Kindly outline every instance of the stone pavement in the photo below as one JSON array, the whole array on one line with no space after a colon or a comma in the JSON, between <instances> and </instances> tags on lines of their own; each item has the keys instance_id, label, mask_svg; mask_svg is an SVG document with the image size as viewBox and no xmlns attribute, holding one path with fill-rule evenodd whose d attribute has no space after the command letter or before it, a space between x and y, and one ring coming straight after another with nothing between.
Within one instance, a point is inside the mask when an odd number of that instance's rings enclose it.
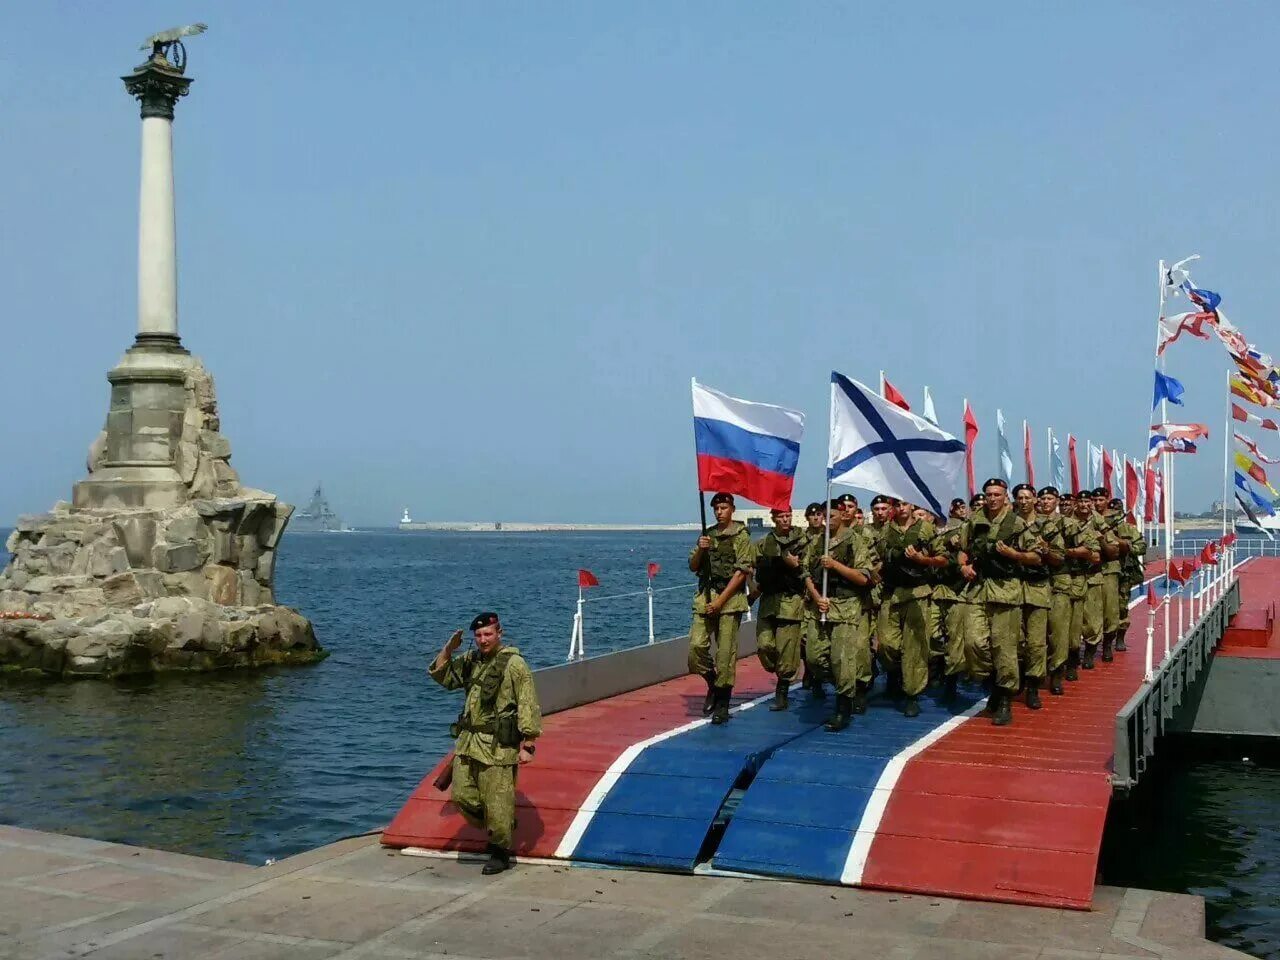
<instances>
[{"instance_id":1,"label":"stone pavement","mask_svg":"<svg viewBox=\"0 0 1280 960\"><path fill-rule=\"evenodd\" d=\"M1228 958L1247 956L1203 940L1203 902L1197 897L1109 887L1098 888L1093 912L1079 912L915 896L796 883L527 864L495 879L481 878L478 863L406 856L380 848L376 835L349 839L261 868L0 826L0 956L6 960L83 957L95 960L260 960L264 958L394 960L491 958L788 960L873 956L885 960L1008 960L1153 957Z\"/></svg>"}]
</instances>

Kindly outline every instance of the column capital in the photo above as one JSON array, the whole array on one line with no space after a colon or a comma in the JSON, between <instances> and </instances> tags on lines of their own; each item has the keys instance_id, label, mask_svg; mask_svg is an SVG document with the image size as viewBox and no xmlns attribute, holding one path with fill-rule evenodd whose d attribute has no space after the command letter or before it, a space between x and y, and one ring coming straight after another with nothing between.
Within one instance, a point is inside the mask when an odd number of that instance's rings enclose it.
<instances>
[{"instance_id":1,"label":"column capital","mask_svg":"<svg viewBox=\"0 0 1280 960\"><path fill-rule=\"evenodd\" d=\"M192 78L185 77L180 70L162 56L154 56L136 69L132 74L122 77L127 92L140 101L142 118L159 117L173 121L176 101L188 93Z\"/></svg>"}]
</instances>

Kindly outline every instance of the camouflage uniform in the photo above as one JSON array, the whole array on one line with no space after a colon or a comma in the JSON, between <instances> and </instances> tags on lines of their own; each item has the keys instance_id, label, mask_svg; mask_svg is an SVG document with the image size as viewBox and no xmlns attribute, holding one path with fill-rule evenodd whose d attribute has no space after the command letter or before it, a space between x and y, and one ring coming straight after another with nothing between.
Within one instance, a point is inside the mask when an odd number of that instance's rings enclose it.
<instances>
[{"instance_id":1,"label":"camouflage uniform","mask_svg":"<svg viewBox=\"0 0 1280 960\"><path fill-rule=\"evenodd\" d=\"M787 537L780 536L775 529L766 535L756 549L755 577L760 593L758 610L757 649L761 664L780 681L787 681L796 674L799 665L801 622L804 618L805 576L803 561L808 539L801 530L792 529ZM783 553L797 557L800 565L794 569L784 562Z\"/></svg>"},{"instance_id":2,"label":"camouflage uniform","mask_svg":"<svg viewBox=\"0 0 1280 960\"><path fill-rule=\"evenodd\" d=\"M1039 565L1022 565L1020 571L1023 584L1023 635L1020 647L1020 661L1023 679L1032 687L1038 687L1045 677L1047 670L1047 648L1050 613L1052 606L1051 569L1043 563ZM1034 513L1029 519L1023 518L1030 534L1029 545L1021 549L1036 549L1043 546L1044 536L1042 529L1044 519Z\"/></svg>"},{"instance_id":3,"label":"camouflage uniform","mask_svg":"<svg viewBox=\"0 0 1280 960\"><path fill-rule=\"evenodd\" d=\"M712 541L712 547L704 556L698 574L698 590L694 597L688 656L688 672L705 677L713 676L716 686L732 687L735 681L738 646L738 632L743 613L749 609L745 581L737 592L725 601L718 614L709 616L706 608L728 584L737 570L750 577L754 560L754 549L744 524L732 520L726 528L712 527L705 532ZM711 639L714 635L716 642L714 660L711 651ZM691 559L697 551L696 545L690 555Z\"/></svg>"},{"instance_id":4,"label":"camouflage uniform","mask_svg":"<svg viewBox=\"0 0 1280 960\"><path fill-rule=\"evenodd\" d=\"M833 677L838 695L850 697L871 682L871 673L868 637L870 625L869 589L852 583L833 571L826 571L829 606L825 619L817 622L817 641L809 652L808 668L819 678ZM865 538L859 531L845 527L832 537L827 551L833 559L850 568L869 575L873 560ZM811 545L806 564L807 577L820 592L824 570L820 563L824 544L819 540Z\"/></svg>"},{"instance_id":5,"label":"camouflage uniform","mask_svg":"<svg viewBox=\"0 0 1280 960\"><path fill-rule=\"evenodd\" d=\"M938 533L934 525L923 520L915 520L904 529L895 522L887 524L880 540L884 588L884 596L878 618L879 659L887 673L901 675L903 693L910 697L915 697L927 687L929 660L929 609L933 577L931 568L916 563L906 558L905 551L910 545L926 553L930 552Z\"/></svg>"},{"instance_id":6,"label":"camouflage uniform","mask_svg":"<svg viewBox=\"0 0 1280 960\"><path fill-rule=\"evenodd\" d=\"M969 583L961 576L958 565L958 553L968 545L968 527L966 521L953 519L936 536L931 552L935 555L947 557L950 561L948 566L938 571L933 593L933 603L938 609L938 616L941 626L941 634L934 652L943 658L943 672L946 677L956 676L965 670L964 638L970 603Z\"/></svg>"},{"instance_id":7,"label":"camouflage uniform","mask_svg":"<svg viewBox=\"0 0 1280 960\"><path fill-rule=\"evenodd\" d=\"M1057 513L1041 518L1039 533L1051 553L1050 576L1051 603L1049 615L1047 646L1047 670L1056 683L1060 678L1059 673L1065 666L1071 646L1072 597L1073 579L1065 552L1072 545L1074 525L1070 518Z\"/></svg>"},{"instance_id":8,"label":"camouflage uniform","mask_svg":"<svg viewBox=\"0 0 1280 960\"><path fill-rule=\"evenodd\" d=\"M982 510L970 520L972 553L981 576L978 597L983 616L974 620L986 633L968 637L966 654L971 675L980 680L994 675L994 688L1011 698L1018 688L1018 651L1023 629L1024 588L1020 573L1021 564L1000 555L995 549L997 542L1003 542L1016 549L1029 550L1035 541L1026 524L1007 506L991 519Z\"/></svg>"},{"instance_id":9,"label":"camouflage uniform","mask_svg":"<svg viewBox=\"0 0 1280 960\"><path fill-rule=\"evenodd\" d=\"M1145 564L1144 559L1147 549L1145 538L1137 526L1122 519L1117 526L1117 535L1130 545L1130 552L1121 559L1121 574L1119 587L1120 599L1119 608L1120 618L1118 640L1123 639L1131 623L1129 601L1132 589L1142 584L1145 578Z\"/></svg>"},{"instance_id":10,"label":"camouflage uniform","mask_svg":"<svg viewBox=\"0 0 1280 960\"><path fill-rule=\"evenodd\" d=\"M502 646L486 659L476 650L431 666L430 676L445 689L464 689L464 706L455 725L456 737L450 797L469 824L486 829L492 845L511 851L515 818L515 785L520 741L532 741L541 734L541 714L531 671L515 647Z\"/></svg>"}]
</instances>

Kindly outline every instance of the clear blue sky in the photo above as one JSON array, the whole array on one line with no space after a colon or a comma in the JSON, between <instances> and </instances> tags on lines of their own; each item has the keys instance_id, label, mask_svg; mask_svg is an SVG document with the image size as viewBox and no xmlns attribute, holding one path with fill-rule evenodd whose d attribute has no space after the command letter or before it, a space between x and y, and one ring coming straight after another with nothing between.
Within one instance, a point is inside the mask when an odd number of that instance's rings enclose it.
<instances>
[{"instance_id":1,"label":"clear blue sky","mask_svg":"<svg viewBox=\"0 0 1280 960\"><path fill-rule=\"evenodd\" d=\"M994 410L1047 427L1135 451L1148 426L1157 260L1201 252L1196 281L1223 294L1226 312L1253 340L1280 354L1275 318L1280 9L1271 3L566 4L160 2L99 4L7 4L0 13L5 148L0 153L0 271L6 400L0 420L0 522L68 497L108 405L106 375L134 333L138 114L117 78L144 58L135 48L150 31L202 19L211 29L189 43L193 93L179 104L176 135L182 337L217 376L226 430L243 480L300 503L322 478L338 511L355 523L394 523L405 504L420 518L691 519L694 511L690 376L739 396L797 406L809 415L797 500L815 497L824 471L829 370L873 382L880 368L915 401L929 383L945 423L958 430L961 397L970 396L983 426L980 472L994 469ZM1221 490L1225 357L1218 344L1175 345L1170 370L1188 386L1187 416L1214 429L1204 454L1181 460L1179 507L1203 507Z\"/></svg>"}]
</instances>

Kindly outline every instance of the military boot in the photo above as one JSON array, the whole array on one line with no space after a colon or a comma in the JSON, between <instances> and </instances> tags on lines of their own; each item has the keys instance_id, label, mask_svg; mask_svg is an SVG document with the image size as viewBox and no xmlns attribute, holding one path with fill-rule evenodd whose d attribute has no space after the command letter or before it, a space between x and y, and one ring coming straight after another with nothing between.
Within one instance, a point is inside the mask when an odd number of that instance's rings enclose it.
<instances>
[{"instance_id":1,"label":"military boot","mask_svg":"<svg viewBox=\"0 0 1280 960\"><path fill-rule=\"evenodd\" d=\"M1065 671L1065 679L1068 681L1078 681L1079 677L1077 668L1080 660L1080 654L1078 650L1071 650L1068 654Z\"/></svg>"},{"instance_id":2,"label":"military boot","mask_svg":"<svg viewBox=\"0 0 1280 960\"><path fill-rule=\"evenodd\" d=\"M849 727L852 708L851 698L837 694L836 701L836 710L832 717L825 722L824 729L829 732L837 732Z\"/></svg>"},{"instance_id":3,"label":"military boot","mask_svg":"<svg viewBox=\"0 0 1280 960\"><path fill-rule=\"evenodd\" d=\"M702 714L706 716L711 714L714 708L716 700L716 679L714 671L702 675L707 685L707 690L702 707Z\"/></svg>"},{"instance_id":4,"label":"military boot","mask_svg":"<svg viewBox=\"0 0 1280 960\"><path fill-rule=\"evenodd\" d=\"M1121 631L1116 634L1114 649L1117 652L1127 652L1127 645L1125 641L1125 632Z\"/></svg>"},{"instance_id":5,"label":"military boot","mask_svg":"<svg viewBox=\"0 0 1280 960\"><path fill-rule=\"evenodd\" d=\"M993 679L988 678L982 682L982 687L986 695L986 705L983 712L989 715L993 715L996 711L998 704L998 688L995 687Z\"/></svg>"},{"instance_id":6,"label":"military boot","mask_svg":"<svg viewBox=\"0 0 1280 960\"><path fill-rule=\"evenodd\" d=\"M493 875L503 872L511 867L511 857L510 852L494 844L490 844L487 849L490 855L488 860L483 867L481 871L483 875Z\"/></svg>"},{"instance_id":7,"label":"military boot","mask_svg":"<svg viewBox=\"0 0 1280 960\"><path fill-rule=\"evenodd\" d=\"M1050 673L1048 691L1053 695L1063 695L1064 691L1063 680L1063 668L1060 667Z\"/></svg>"},{"instance_id":8,"label":"military boot","mask_svg":"<svg viewBox=\"0 0 1280 960\"><path fill-rule=\"evenodd\" d=\"M1011 701L1011 696L1002 690L998 690L994 695L997 699L997 705L993 713L992 724L999 726L1007 725L1012 722Z\"/></svg>"},{"instance_id":9,"label":"military boot","mask_svg":"<svg viewBox=\"0 0 1280 960\"><path fill-rule=\"evenodd\" d=\"M886 673L886 693L890 699L896 701L903 695L902 676L900 672L895 670L891 670Z\"/></svg>"},{"instance_id":10,"label":"military boot","mask_svg":"<svg viewBox=\"0 0 1280 960\"><path fill-rule=\"evenodd\" d=\"M945 677L943 687L943 698L946 703L954 702L958 694L958 688L959 674L950 674Z\"/></svg>"},{"instance_id":11,"label":"military boot","mask_svg":"<svg viewBox=\"0 0 1280 960\"><path fill-rule=\"evenodd\" d=\"M1028 677L1025 682L1026 688L1025 702L1028 708L1034 710L1039 710L1042 706L1039 691L1041 683L1041 678L1035 677Z\"/></svg>"},{"instance_id":12,"label":"military boot","mask_svg":"<svg viewBox=\"0 0 1280 960\"><path fill-rule=\"evenodd\" d=\"M1101 658L1104 663L1109 663L1113 661L1113 648L1114 638L1112 634L1106 634L1102 641L1102 649Z\"/></svg>"},{"instance_id":13,"label":"military boot","mask_svg":"<svg viewBox=\"0 0 1280 960\"><path fill-rule=\"evenodd\" d=\"M790 679L786 678L778 678L775 689L775 698L769 709L773 712L787 711L789 705L788 698L790 683Z\"/></svg>"},{"instance_id":14,"label":"military boot","mask_svg":"<svg viewBox=\"0 0 1280 960\"><path fill-rule=\"evenodd\" d=\"M1091 644L1085 643L1081 667L1083 670L1091 670L1095 669L1095 656L1097 648L1097 643Z\"/></svg>"},{"instance_id":15,"label":"military boot","mask_svg":"<svg viewBox=\"0 0 1280 960\"><path fill-rule=\"evenodd\" d=\"M920 713L920 709L915 695L907 695L905 701L903 711L904 717L911 718L917 717Z\"/></svg>"},{"instance_id":16,"label":"military boot","mask_svg":"<svg viewBox=\"0 0 1280 960\"><path fill-rule=\"evenodd\" d=\"M823 672L815 670L812 674L810 690L812 699L821 701L826 699L826 692L824 688L825 677Z\"/></svg>"},{"instance_id":17,"label":"military boot","mask_svg":"<svg viewBox=\"0 0 1280 960\"><path fill-rule=\"evenodd\" d=\"M867 708L867 703L866 684L859 681L856 685L855 692L851 700L851 713L858 715L865 715Z\"/></svg>"},{"instance_id":18,"label":"military boot","mask_svg":"<svg viewBox=\"0 0 1280 960\"><path fill-rule=\"evenodd\" d=\"M715 725L722 725L730 719L730 702L732 687L724 686L716 688L716 695L711 719L711 723Z\"/></svg>"}]
</instances>

